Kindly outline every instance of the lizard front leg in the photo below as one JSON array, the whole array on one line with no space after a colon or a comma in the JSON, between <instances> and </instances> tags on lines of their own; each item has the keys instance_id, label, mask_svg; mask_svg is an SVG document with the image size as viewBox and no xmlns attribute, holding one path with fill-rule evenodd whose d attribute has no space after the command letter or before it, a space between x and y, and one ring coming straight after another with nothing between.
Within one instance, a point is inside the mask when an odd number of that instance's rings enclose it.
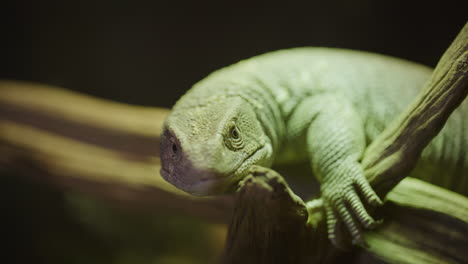
<instances>
[{"instance_id":1,"label":"lizard front leg","mask_svg":"<svg viewBox=\"0 0 468 264\"><path fill-rule=\"evenodd\" d=\"M361 225L366 228L373 228L377 223L368 213L364 206L364 202L372 206L377 206L383 203L370 186L364 175L360 160L365 148L365 137L362 120L348 99L338 94L326 94L312 97L308 103L309 113L313 113L306 135L308 153L314 173L321 184L321 192L327 219L328 235L334 245L343 249L344 245L336 238L340 237L337 223L341 221L345 224L355 244L363 244Z\"/></svg>"}]
</instances>

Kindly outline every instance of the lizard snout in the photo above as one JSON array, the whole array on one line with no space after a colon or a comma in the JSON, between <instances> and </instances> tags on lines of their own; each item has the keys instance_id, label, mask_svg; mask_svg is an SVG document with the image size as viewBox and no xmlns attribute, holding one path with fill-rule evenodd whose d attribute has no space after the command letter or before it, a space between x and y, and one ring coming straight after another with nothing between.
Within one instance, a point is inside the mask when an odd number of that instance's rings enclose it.
<instances>
[{"instance_id":1,"label":"lizard snout","mask_svg":"<svg viewBox=\"0 0 468 264\"><path fill-rule=\"evenodd\" d=\"M192 194L201 195L213 194L215 189L218 189L217 186L220 182L218 175L212 171L199 168L194 164L181 147L181 143L172 131L166 129L161 139L161 151L160 155L161 161L161 176L168 182L180 189Z\"/></svg>"}]
</instances>

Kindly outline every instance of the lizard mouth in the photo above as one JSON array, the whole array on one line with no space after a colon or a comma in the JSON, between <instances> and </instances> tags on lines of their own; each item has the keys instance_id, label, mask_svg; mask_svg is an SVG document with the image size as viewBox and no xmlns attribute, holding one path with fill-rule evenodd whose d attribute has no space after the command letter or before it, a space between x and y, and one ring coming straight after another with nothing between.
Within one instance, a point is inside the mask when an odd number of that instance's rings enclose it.
<instances>
[{"instance_id":1,"label":"lizard mouth","mask_svg":"<svg viewBox=\"0 0 468 264\"><path fill-rule=\"evenodd\" d=\"M233 172L229 177L233 182L233 184L237 184L237 182L243 178L247 173L249 168L253 165L255 165L258 161L262 160L263 154L264 156L263 150L265 149L265 145L263 145L258 148L245 158Z\"/></svg>"},{"instance_id":2,"label":"lizard mouth","mask_svg":"<svg viewBox=\"0 0 468 264\"><path fill-rule=\"evenodd\" d=\"M261 146L251 153L236 166L231 173L221 175L221 174L211 171L201 170L193 166L188 162L182 167L182 170L172 170L163 165L160 170L161 176L168 182L180 189L190 194L199 196L220 194L225 193L232 192L235 188L237 184L246 174L251 165L255 164L262 159L264 146Z\"/></svg>"},{"instance_id":3,"label":"lizard mouth","mask_svg":"<svg viewBox=\"0 0 468 264\"><path fill-rule=\"evenodd\" d=\"M203 173L201 172L192 174L195 179L191 181L189 180L183 180L187 178L176 173L172 173L167 169L162 167L160 171L163 178L168 182L180 189L190 194L198 196L214 194L222 191L220 189L223 179L210 174L211 173ZM194 175L201 175L205 175L200 177Z\"/></svg>"}]
</instances>

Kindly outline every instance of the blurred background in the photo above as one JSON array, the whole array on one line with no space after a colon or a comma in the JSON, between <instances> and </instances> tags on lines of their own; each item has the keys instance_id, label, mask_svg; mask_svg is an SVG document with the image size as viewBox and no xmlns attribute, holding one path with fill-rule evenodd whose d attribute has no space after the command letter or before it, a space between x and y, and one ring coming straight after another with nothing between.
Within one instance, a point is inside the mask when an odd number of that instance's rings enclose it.
<instances>
[{"instance_id":1,"label":"blurred background","mask_svg":"<svg viewBox=\"0 0 468 264\"><path fill-rule=\"evenodd\" d=\"M59 86L94 96L131 104L169 108L194 83L216 69L258 54L279 49L303 46L323 46L366 50L395 56L433 66L468 19L466 1L422 1L409 6L408 1L309 1L305 5L291 1L274 4L268 1L115 1L71 1L5 1L0 8L0 79L26 80ZM81 194L64 193L38 182L16 179L10 171L2 170L1 198L2 216L0 221L3 239L8 245L2 249L3 259L14 260L6 263L144 263L214 263L221 249L225 231L223 226L209 224L200 219L163 212L143 212L129 208L118 208L98 199Z\"/></svg>"}]
</instances>

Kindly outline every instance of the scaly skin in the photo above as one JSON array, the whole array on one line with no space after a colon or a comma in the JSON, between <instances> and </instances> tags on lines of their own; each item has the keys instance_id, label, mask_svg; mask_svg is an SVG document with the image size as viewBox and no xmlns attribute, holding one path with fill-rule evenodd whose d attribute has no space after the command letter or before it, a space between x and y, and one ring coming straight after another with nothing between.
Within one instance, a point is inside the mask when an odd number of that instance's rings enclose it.
<instances>
[{"instance_id":1,"label":"scaly skin","mask_svg":"<svg viewBox=\"0 0 468 264\"><path fill-rule=\"evenodd\" d=\"M325 207L330 238L338 247L336 221L343 221L355 243L361 243L361 228L372 228L377 222L368 214L364 206L374 207L383 204L364 177L360 159L366 147L385 127L417 94L431 74L431 69L411 62L385 56L363 52L323 48L300 48L274 52L255 57L216 71L198 83L178 101L166 121L161 148L162 176L177 187L190 193L200 195L209 195L233 191L236 185L246 174L251 165L271 166L272 164L293 163L309 160L316 176L321 184L322 199ZM424 151L421 160L412 175L466 195L468 191L468 126L467 122L468 106L466 100L453 114L442 131Z\"/></svg>"}]
</instances>

